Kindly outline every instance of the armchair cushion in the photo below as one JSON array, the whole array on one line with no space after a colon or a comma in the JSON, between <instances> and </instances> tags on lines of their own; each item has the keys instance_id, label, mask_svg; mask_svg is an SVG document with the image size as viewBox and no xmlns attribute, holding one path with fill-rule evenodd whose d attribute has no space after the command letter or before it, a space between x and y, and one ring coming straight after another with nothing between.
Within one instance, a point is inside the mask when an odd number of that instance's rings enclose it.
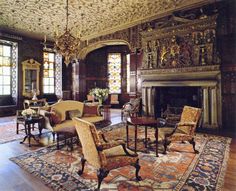
<instances>
[{"instance_id":1,"label":"armchair cushion","mask_svg":"<svg viewBox=\"0 0 236 191\"><path fill-rule=\"evenodd\" d=\"M110 157L122 156L126 156L126 152L125 154L123 147L120 145L116 146L115 146L108 149L104 150L105 156L109 158ZM134 156L136 155L135 153L127 148L126 149L129 153L130 154Z\"/></svg>"}]
</instances>

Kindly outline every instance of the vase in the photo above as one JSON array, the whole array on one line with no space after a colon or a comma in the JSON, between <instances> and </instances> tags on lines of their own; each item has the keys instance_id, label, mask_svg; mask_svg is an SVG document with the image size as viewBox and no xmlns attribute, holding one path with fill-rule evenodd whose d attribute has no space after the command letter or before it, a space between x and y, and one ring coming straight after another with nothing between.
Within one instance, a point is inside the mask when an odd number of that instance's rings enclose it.
<instances>
[{"instance_id":1,"label":"vase","mask_svg":"<svg viewBox=\"0 0 236 191\"><path fill-rule=\"evenodd\" d=\"M25 118L28 120L31 120L32 119L32 115L28 114L26 116L25 114Z\"/></svg>"},{"instance_id":2,"label":"vase","mask_svg":"<svg viewBox=\"0 0 236 191\"><path fill-rule=\"evenodd\" d=\"M103 101L102 99L98 99L100 105L102 105Z\"/></svg>"}]
</instances>

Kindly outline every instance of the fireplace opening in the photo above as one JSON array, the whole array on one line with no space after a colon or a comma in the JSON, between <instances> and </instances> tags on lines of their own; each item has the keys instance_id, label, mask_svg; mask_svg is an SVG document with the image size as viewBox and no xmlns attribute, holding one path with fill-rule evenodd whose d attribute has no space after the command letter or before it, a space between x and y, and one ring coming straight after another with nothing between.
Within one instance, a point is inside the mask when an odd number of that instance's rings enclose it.
<instances>
[{"instance_id":1,"label":"fireplace opening","mask_svg":"<svg viewBox=\"0 0 236 191\"><path fill-rule=\"evenodd\" d=\"M163 112L167 109L167 107L175 107L180 110L185 105L196 107L201 107L202 103L202 88L200 87L188 87L184 86L186 87L156 87L155 91L154 104L155 105L154 110L154 114L156 118L158 117L162 117Z\"/></svg>"}]
</instances>

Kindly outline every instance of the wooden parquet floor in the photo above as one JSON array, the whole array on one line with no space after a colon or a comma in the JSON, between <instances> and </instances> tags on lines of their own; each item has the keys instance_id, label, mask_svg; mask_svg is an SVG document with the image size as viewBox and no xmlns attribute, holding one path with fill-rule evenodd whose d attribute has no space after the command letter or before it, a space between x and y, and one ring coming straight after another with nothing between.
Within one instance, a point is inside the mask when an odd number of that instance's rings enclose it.
<instances>
[{"instance_id":1,"label":"wooden parquet floor","mask_svg":"<svg viewBox=\"0 0 236 191\"><path fill-rule=\"evenodd\" d=\"M4 144L0 144L0 191L51 191L50 187L45 186L43 182L39 179L26 172L18 166L9 160L9 158L31 151L39 148L39 147L48 145L52 143L52 136L44 135L40 138L40 146L32 145L31 149L25 144L22 145L17 141L12 142ZM225 191L236 191L236 137L234 137L231 144L230 148L230 152L227 169L224 181L225 182L224 186L222 190ZM120 122L120 110L115 110L111 112L111 119L114 124ZM6 122L14 120L15 117L5 117L0 119L0 123Z\"/></svg>"}]
</instances>

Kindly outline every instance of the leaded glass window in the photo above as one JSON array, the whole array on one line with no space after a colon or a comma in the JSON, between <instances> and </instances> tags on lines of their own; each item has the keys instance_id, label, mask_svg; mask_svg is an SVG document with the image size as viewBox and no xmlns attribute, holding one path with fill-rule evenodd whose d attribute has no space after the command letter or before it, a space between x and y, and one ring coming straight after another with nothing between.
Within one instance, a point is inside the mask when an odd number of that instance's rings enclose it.
<instances>
[{"instance_id":1,"label":"leaded glass window","mask_svg":"<svg viewBox=\"0 0 236 191\"><path fill-rule=\"evenodd\" d=\"M12 61L12 47L13 46L9 45L0 44L0 95L11 95L11 85L12 77L11 73Z\"/></svg>"},{"instance_id":2,"label":"leaded glass window","mask_svg":"<svg viewBox=\"0 0 236 191\"><path fill-rule=\"evenodd\" d=\"M55 53L49 52L44 52L43 55L44 60L43 63L43 93L47 94L51 94L55 93Z\"/></svg>"},{"instance_id":3,"label":"leaded glass window","mask_svg":"<svg viewBox=\"0 0 236 191\"><path fill-rule=\"evenodd\" d=\"M109 53L108 56L108 71L109 93L121 93L121 54L119 53Z\"/></svg>"}]
</instances>

